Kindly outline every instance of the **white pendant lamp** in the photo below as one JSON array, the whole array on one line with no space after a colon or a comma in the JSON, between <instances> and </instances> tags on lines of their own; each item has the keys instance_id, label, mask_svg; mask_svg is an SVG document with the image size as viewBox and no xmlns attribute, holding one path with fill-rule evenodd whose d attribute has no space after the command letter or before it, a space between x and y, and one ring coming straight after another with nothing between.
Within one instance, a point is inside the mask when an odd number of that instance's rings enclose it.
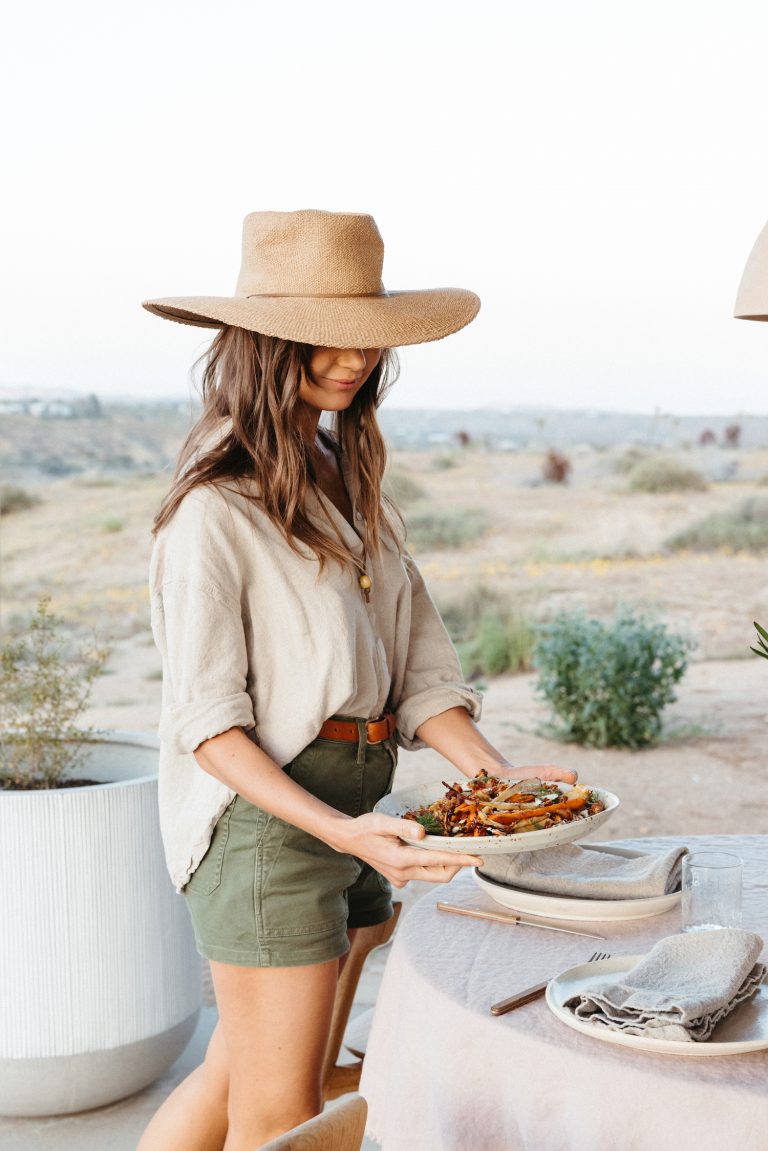
<instances>
[{"instance_id":1,"label":"white pendant lamp","mask_svg":"<svg viewBox=\"0 0 768 1151\"><path fill-rule=\"evenodd\" d=\"M737 294L734 314L736 318L755 320L768 321L768 224L766 224L759 235L747 260Z\"/></svg>"}]
</instances>

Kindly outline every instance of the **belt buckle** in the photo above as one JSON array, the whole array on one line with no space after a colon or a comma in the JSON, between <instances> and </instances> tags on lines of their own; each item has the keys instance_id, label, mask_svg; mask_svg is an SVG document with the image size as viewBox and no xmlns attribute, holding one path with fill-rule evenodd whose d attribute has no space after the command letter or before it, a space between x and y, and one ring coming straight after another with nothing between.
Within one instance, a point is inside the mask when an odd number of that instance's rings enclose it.
<instances>
[{"instance_id":1,"label":"belt buckle","mask_svg":"<svg viewBox=\"0 0 768 1151\"><path fill-rule=\"evenodd\" d=\"M394 726L392 713L387 713L377 719L368 721L366 726L367 740L368 744L375 744L383 742L391 736ZM376 729L383 726L383 733L376 738L372 729Z\"/></svg>"}]
</instances>

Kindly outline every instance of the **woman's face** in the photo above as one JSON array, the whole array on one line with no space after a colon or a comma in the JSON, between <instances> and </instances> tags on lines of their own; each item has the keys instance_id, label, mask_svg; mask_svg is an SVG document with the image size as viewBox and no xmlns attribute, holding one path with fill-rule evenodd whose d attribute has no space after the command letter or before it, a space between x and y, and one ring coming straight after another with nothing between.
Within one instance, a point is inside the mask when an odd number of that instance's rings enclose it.
<instances>
[{"instance_id":1,"label":"woman's face","mask_svg":"<svg viewBox=\"0 0 768 1151\"><path fill-rule=\"evenodd\" d=\"M345 349L322 347L314 347L310 358L309 371L300 384L299 397L310 407L320 411L341 411L347 409L381 358L381 349Z\"/></svg>"}]
</instances>

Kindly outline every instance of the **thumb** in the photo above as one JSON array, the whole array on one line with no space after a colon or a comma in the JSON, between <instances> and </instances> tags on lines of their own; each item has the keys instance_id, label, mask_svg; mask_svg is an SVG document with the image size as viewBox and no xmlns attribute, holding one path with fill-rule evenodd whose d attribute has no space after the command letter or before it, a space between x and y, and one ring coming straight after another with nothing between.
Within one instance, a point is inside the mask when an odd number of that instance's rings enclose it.
<instances>
[{"instance_id":1,"label":"thumb","mask_svg":"<svg viewBox=\"0 0 768 1151\"><path fill-rule=\"evenodd\" d=\"M424 827L414 820L406 820L404 819L400 821L400 827L398 834L404 838L416 841L423 839L426 833Z\"/></svg>"}]
</instances>

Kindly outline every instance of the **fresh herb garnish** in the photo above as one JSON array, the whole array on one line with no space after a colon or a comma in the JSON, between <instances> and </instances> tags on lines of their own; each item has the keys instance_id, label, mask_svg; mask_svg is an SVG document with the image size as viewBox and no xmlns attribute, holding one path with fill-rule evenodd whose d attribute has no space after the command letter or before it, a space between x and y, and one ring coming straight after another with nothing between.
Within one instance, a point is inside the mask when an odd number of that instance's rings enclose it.
<instances>
[{"instance_id":1,"label":"fresh herb garnish","mask_svg":"<svg viewBox=\"0 0 768 1151\"><path fill-rule=\"evenodd\" d=\"M444 836L445 832L442 824L432 812L425 812L417 817L415 821L423 826L428 834Z\"/></svg>"}]
</instances>

